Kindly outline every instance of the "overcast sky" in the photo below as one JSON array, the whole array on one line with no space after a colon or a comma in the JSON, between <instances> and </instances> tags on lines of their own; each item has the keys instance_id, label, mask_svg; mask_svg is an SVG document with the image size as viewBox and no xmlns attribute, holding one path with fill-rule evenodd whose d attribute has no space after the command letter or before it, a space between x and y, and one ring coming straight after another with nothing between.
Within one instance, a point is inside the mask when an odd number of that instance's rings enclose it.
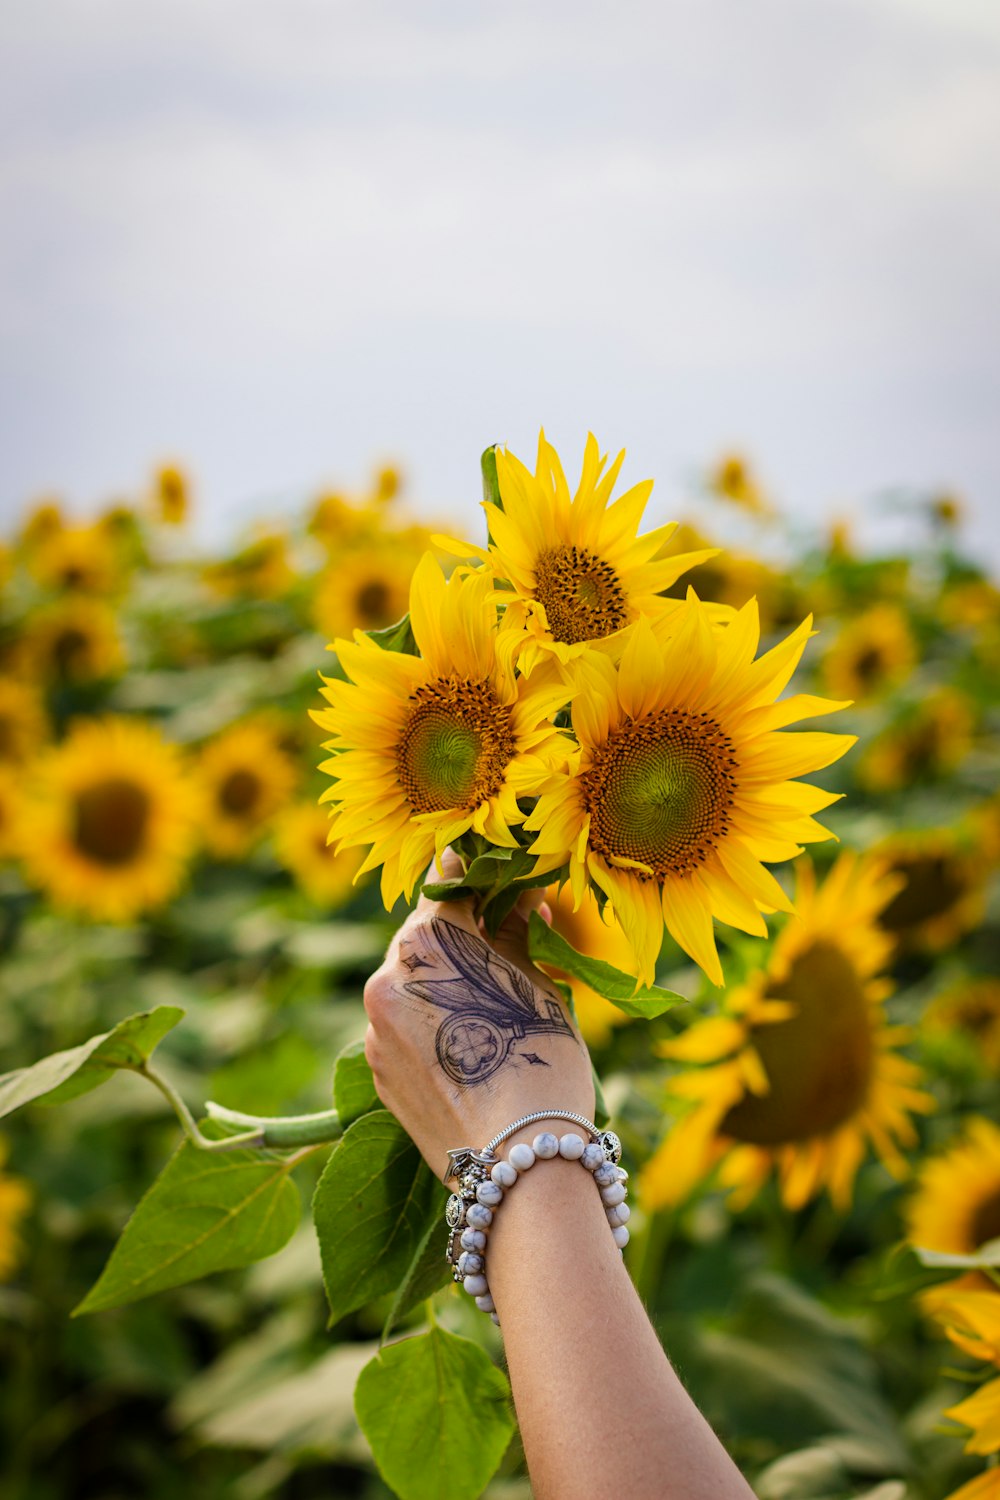
<instances>
[{"instance_id":1,"label":"overcast sky","mask_svg":"<svg viewBox=\"0 0 1000 1500\"><path fill-rule=\"evenodd\" d=\"M1000 558L1000 7L992 0L454 0L4 0L0 89L0 505L7 523L30 496L54 490L82 508L138 489L159 457L182 458L196 475L203 528L213 534L330 483L359 484L378 457L399 456L423 509L473 522L480 448L497 439L530 456L541 422L573 465L588 425L607 448L628 447L630 477L656 476L651 521L679 513L694 474L727 444L744 446L787 508L803 518L865 508L890 485L951 485L972 505L975 542Z\"/></svg>"}]
</instances>

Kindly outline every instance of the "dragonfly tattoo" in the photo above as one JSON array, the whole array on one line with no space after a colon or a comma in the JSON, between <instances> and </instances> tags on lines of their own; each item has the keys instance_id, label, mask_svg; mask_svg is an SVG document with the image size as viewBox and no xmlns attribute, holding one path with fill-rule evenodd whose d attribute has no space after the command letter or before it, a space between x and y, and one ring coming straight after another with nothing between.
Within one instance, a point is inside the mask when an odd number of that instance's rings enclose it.
<instances>
[{"instance_id":1,"label":"dragonfly tattoo","mask_svg":"<svg viewBox=\"0 0 1000 1500\"><path fill-rule=\"evenodd\" d=\"M424 929L417 929L423 950L413 945L402 961L412 975L430 967L438 971L434 977L415 977L403 982L402 990L448 1013L437 1029L435 1045L438 1062L448 1077L462 1087L476 1086L494 1075L524 1038L546 1034L576 1037L561 1002L538 991L522 971L494 951L480 938L444 918L434 917ZM548 1065L536 1052L515 1053L534 1065ZM444 963L450 972L440 975Z\"/></svg>"}]
</instances>

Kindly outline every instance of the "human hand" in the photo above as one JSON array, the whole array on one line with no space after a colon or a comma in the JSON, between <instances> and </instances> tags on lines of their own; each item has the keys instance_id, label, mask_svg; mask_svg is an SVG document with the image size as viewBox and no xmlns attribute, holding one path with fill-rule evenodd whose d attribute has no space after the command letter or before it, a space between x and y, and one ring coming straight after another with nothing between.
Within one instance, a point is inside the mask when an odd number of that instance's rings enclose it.
<instances>
[{"instance_id":1,"label":"human hand","mask_svg":"<svg viewBox=\"0 0 1000 1500\"><path fill-rule=\"evenodd\" d=\"M526 892L493 941L483 935L469 901L433 902L423 897L393 938L384 962L365 987L365 1004L370 1022L364 1047L380 1099L406 1129L436 1175L441 1175L451 1147L484 1145L489 1138L520 1115L548 1107L571 1110L592 1118L595 1100L589 1056L555 985L530 962L527 946L527 913L541 898L538 892ZM441 864L444 877L460 872L459 859L447 851Z\"/></svg>"}]
</instances>

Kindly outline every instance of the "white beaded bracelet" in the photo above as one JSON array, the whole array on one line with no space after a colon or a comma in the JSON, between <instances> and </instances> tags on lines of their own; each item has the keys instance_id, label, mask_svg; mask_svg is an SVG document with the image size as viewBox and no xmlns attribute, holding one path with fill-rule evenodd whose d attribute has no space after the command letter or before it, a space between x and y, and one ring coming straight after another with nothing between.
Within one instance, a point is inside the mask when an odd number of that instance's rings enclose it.
<instances>
[{"instance_id":1,"label":"white beaded bracelet","mask_svg":"<svg viewBox=\"0 0 1000 1500\"><path fill-rule=\"evenodd\" d=\"M499 1320L487 1281L485 1255L489 1230L506 1192L538 1161L557 1157L579 1161L596 1181L616 1245L622 1253L629 1239L627 1224L631 1212L625 1200L628 1173L618 1165L622 1145L613 1131L600 1132L583 1116L560 1111L538 1111L511 1124L479 1152L464 1148L448 1153L451 1164L448 1175L459 1177L459 1189L450 1196L445 1210L449 1233L446 1254L455 1278L499 1327ZM585 1126L592 1137L588 1143L575 1131L557 1137L551 1130L538 1133L530 1145L521 1142L511 1147L506 1160L495 1159L495 1146L529 1122L553 1118L572 1118ZM457 1239L461 1253L454 1253Z\"/></svg>"}]
</instances>

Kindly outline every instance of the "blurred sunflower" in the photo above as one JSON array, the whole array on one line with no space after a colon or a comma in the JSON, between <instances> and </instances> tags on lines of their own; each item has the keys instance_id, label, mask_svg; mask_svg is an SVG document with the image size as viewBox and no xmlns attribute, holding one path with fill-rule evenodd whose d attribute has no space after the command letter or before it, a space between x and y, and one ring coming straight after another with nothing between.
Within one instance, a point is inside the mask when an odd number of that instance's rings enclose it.
<instances>
[{"instance_id":1,"label":"blurred sunflower","mask_svg":"<svg viewBox=\"0 0 1000 1500\"><path fill-rule=\"evenodd\" d=\"M907 1240L916 1247L949 1254L968 1255L1000 1236L1000 1127L982 1117L967 1117L962 1134L942 1151L924 1162L920 1168L914 1193L905 1212ZM976 1272L925 1292L922 1300L927 1308L936 1309L942 1297L956 1288L989 1285L986 1277Z\"/></svg>"},{"instance_id":2,"label":"blurred sunflower","mask_svg":"<svg viewBox=\"0 0 1000 1500\"><path fill-rule=\"evenodd\" d=\"M378 531L383 517L372 507L357 506L343 494L331 491L320 494L307 518L306 530L326 547L332 550L370 540Z\"/></svg>"},{"instance_id":3,"label":"blurred sunflower","mask_svg":"<svg viewBox=\"0 0 1000 1500\"><path fill-rule=\"evenodd\" d=\"M917 662L916 645L905 616L894 604L881 603L848 621L827 651L821 664L827 691L854 700L862 700L874 697L897 684L909 674Z\"/></svg>"},{"instance_id":4,"label":"blurred sunflower","mask_svg":"<svg viewBox=\"0 0 1000 1500\"><path fill-rule=\"evenodd\" d=\"M277 742L271 726L253 719L232 725L202 747L197 764L197 776L204 802L204 840L208 850L220 859L239 859L259 840L276 813L290 801L297 779L296 767Z\"/></svg>"},{"instance_id":5,"label":"blurred sunflower","mask_svg":"<svg viewBox=\"0 0 1000 1500\"><path fill-rule=\"evenodd\" d=\"M189 504L189 487L186 475L180 468L174 465L165 465L159 469L155 477L154 507L157 518L164 523L171 525L181 525L187 519Z\"/></svg>"},{"instance_id":6,"label":"blurred sunflower","mask_svg":"<svg viewBox=\"0 0 1000 1500\"><path fill-rule=\"evenodd\" d=\"M1000 1291L993 1287L988 1290L954 1293L935 1313L952 1343L974 1358L1000 1368ZM945 1411L945 1415L973 1431L964 1448L967 1453L990 1455L1000 1450L1000 1378L991 1378L971 1396ZM1000 1490L1000 1468L993 1467L955 1492L948 1500L994 1500Z\"/></svg>"},{"instance_id":7,"label":"blurred sunflower","mask_svg":"<svg viewBox=\"0 0 1000 1500\"><path fill-rule=\"evenodd\" d=\"M895 723L869 742L855 769L859 782L871 791L882 792L904 790L914 783L936 779L949 774L962 762L971 747L974 718L968 699L955 688L941 687L924 698Z\"/></svg>"},{"instance_id":8,"label":"blurred sunflower","mask_svg":"<svg viewBox=\"0 0 1000 1500\"><path fill-rule=\"evenodd\" d=\"M938 606L940 617L947 625L976 628L995 624L1000 620L1000 588L987 579L963 577L946 585L942 591Z\"/></svg>"},{"instance_id":9,"label":"blurred sunflower","mask_svg":"<svg viewBox=\"0 0 1000 1500\"><path fill-rule=\"evenodd\" d=\"M411 579L419 555L406 548L391 545L387 536L378 543L343 553L319 576L313 605L313 618L318 630L329 640L349 635L356 629L377 630L395 623L406 613Z\"/></svg>"},{"instance_id":10,"label":"blurred sunflower","mask_svg":"<svg viewBox=\"0 0 1000 1500\"><path fill-rule=\"evenodd\" d=\"M111 717L76 722L63 742L43 753L28 787L17 830L17 848L31 882L46 891L54 904L100 920L126 922L168 900L180 886L196 839L197 805L177 747L165 741L153 725L133 719Z\"/></svg>"},{"instance_id":11,"label":"blurred sunflower","mask_svg":"<svg viewBox=\"0 0 1000 1500\"><path fill-rule=\"evenodd\" d=\"M373 498L376 503L383 504L395 499L401 489L402 481L402 475L400 469L392 464L386 464L381 466L376 470L373 483Z\"/></svg>"},{"instance_id":12,"label":"blurred sunflower","mask_svg":"<svg viewBox=\"0 0 1000 1500\"><path fill-rule=\"evenodd\" d=\"M910 830L881 841L875 849L906 882L880 916L880 924L907 950L939 951L949 947L980 924L985 907L988 864L982 850L974 847L972 839L954 827L923 830Z\"/></svg>"},{"instance_id":13,"label":"blurred sunflower","mask_svg":"<svg viewBox=\"0 0 1000 1500\"><path fill-rule=\"evenodd\" d=\"M18 765L27 762L48 736L48 719L41 695L33 684L10 676L0 676L0 764Z\"/></svg>"},{"instance_id":14,"label":"blurred sunflower","mask_svg":"<svg viewBox=\"0 0 1000 1500\"><path fill-rule=\"evenodd\" d=\"M517 647L519 668L526 673L550 656L565 665L586 650L589 643L615 635L642 615L653 618L674 612L676 606L659 596L687 570L715 553L714 549L664 558L659 555L676 527L670 524L639 536L637 530L652 489L652 480L635 485L612 504L611 495L625 456L622 450L608 469L592 434L587 438L581 477L575 495L571 495L559 457L541 433L535 475L511 453L496 448L497 472L503 508L484 501L491 541L487 551L467 543L440 538L439 543L462 556L477 554L499 579L508 581L514 595L504 594L511 622L527 629L525 637L510 636L508 643Z\"/></svg>"},{"instance_id":15,"label":"blurred sunflower","mask_svg":"<svg viewBox=\"0 0 1000 1500\"><path fill-rule=\"evenodd\" d=\"M746 459L738 453L732 452L724 455L707 476L707 486L712 493L735 504L748 511L759 516L770 516L774 514L774 508L753 473Z\"/></svg>"},{"instance_id":16,"label":"blurred sunflower","mask_svg":"<svg viewBox=\"0 0 1000 1500\"><path fill-rule=\"evenodd\" d=\"M273 834L275 854L280 864L291 873L296 882L314 904L328 909L340 906L353 894L353 883L364 858L360 850L350 849L337 853L329 841L331 829L329 815L318 803L303 803L289 807L275 817Z\"/></svg>"},{"instance_id":17,"label":"blurred sunflower","mask_svg":"<svg viewBox=\"0 0 1000 1500\"><path fill-rule=\"evenodd\" d=\"M457 572L447 581L429 553L414 573L409 600L412 625L420 657L382 650L365 635L332 643L348 681L324 678L323 695L332 707L312 712L316 722L333 736L324 746L332 755L320 768L334 779L320 800L332 802L333 834L340 849L372 845L362 871L382 865L381 888L388 909L402 893L409 897L432 856L471 828L498 846L512 847L517 843L509 827L523 820L517 797L537 795L570 752L567 740L556 731L549 717L565 704L567 689L540 676L533 685L523 677L516 679L502 648L504 633L514 628L505 619L498 632L489 571Z\"/></svg>"},{"instance_id":18,"label":"blurred sunflower","mask_svg":"<svg viewBox=\"0 0 1000 1500\"><path fill-rule=\"evenodd\" d=\"M724 983L712 926L713 915L744 932L767 936L761 910L791 910L785 893L761 861L785 861L801 853L801 844L832 836L811 816L839 798L790 779L831 764L855 742L851 735L779 732L794 721L831 712L845 705L801 694L775 703L790 679L810 634L810 620L755 662L760 630L755 602L747 603L728 627L711 627L702 603L690 592L668 637L643 619L634 626L618 666L597 651L580 658L572 721L583 752L578 766L539 800L524 827L538 836L531 847L540 874L568 863L575 902L581 902L589 879L602 890L634 953L628 970L652 982L665 924L675 940L717 985Z\"/></svg>"},{"instance_id":19,"label":"blurred sunflower","mask_svg":"<svg viewBox=\"0 0 1000 1500\"><path fill-rule=\"evenodd\" d=\"M15 856L17 852L17 822L21 800L21 776L16 776L12 768L6 765L0 765L0 861L5 861Z\"/></svg>"},{"instance_id":20,"label":"blurred sunflower","mask_svg":"<svg viewBox=\"0 0 1000 1500\"><path fill-rule=\"evenodd\" d=\"M56 684L93 682L120 675L126 664L116 611L105 600L78 594L67 595L33 612L25 621L24 634L17 646L25 671L39 681Z\"/></svg>"},{"instance_id":21,"label":"blurred sunflower","mask_svg":"<svg viewBox=\"0 0 1000 1500\"><path fill-rule=\"evenodd\" d=\"M810 863L799 863L795 916L783 927L767 964L730 998L728 1014L698 1021L679 1039L660 1045L661 1054L684 1064L708 1064L676 1075L668 1083L669 1094L690 1106L644 1169L641 1186L650 1209L679 1203L719 1164L718 1180L739 1208L747 1204L774 1170L785 1206L795 1211L825 1187L839 1210L849 1207L855 1176L869 1143L895 1176L906 1171L900 1150L917 1140L910 1113L930 1110L933 1101L920 1089L921 1071L896 1051L907 1033L887 1024L883 1003L892 986L881 976L893 946L875 922L897 885L882 864L848 853L840 856L818 890Z\"/></svg>"},{"instance_id":22,"label":"blurred sunflower","mask_svg":"<svg viewBox=\"0 0 1000 1500\"><path fill-rule=\"evenodd\" d=\"M0 540L0 594L4 591L14 574L15 562L13 549L4 542Z\"/></svg>"},{"instance_id":23,"label":"blurred sunflower","mask_svg":"<svg viewBox=\"0 0 1000 1500\"><path fill-rule=\"evenodd\" d=\"M989 1071L1000 1073L1000 978L984 975L965 977L934 998L921 1019L922 1030L930 1037L940 1034L955 1035L967 1043L970 1054Z\"/></svg>"},{"instance_id":24,"label":"blurred sunflower","mask_svg":"<svg viewBox=\"0 0 1000 1500\"><path fill-rule=\"evenodd\" d=\"M26 517L18 534L17 541L19 548L29 557L41 544L63 529L66 523L61 506L54 499L40 502L31 509Z\"/></svg>"},{"instance_id":25,"label":"blurred sunflower","mask_svg":"<svg viewBox=\"0 0 1000 1500\"><path fill-rule=\"evenodd\" d=\"M572 893L567 885L560 887L553 885L546 890L546 899L552 911L552 927L580 953L606 961L626 970L631 962L631 949L620 929L604 922L595 898L588 889L580 906L575 911ZM623 1024L629 1019L625 1013L579 979L551 965L542 965L546 972L556 979L571 985L578 1024L584 1039L591 1046L604 1044L609 1039L613 1027Z\"/></svg>"},{"instance_id":26,"label":"blurred sunflower","mask_svg":"<svg viewBox=\"0 0 1000 1500\"><path fill-rule=\"evenodd\" d=\"M103 595L117 593L127 580L121 552L114 539L99 525L64 527L51 533L39 542L30 559L31 570L37 581L48 590Z\"/></svg>"},{"instance_id":27,"label":"blurred sunflower","mask_svg":"<svg viewBox=\"0 0 1000 1500\"><path fill-rule=\"evenodd\" d=\"M0 1137L0 1283L9 1281L22 1259L24 1248L19 1232L21 1222L27 1215L31 1207L33 1196L30 1185L21 1178L8 1174L3 1170L8 1152L6 1142Z\"/></svg>"},{"instance_id":28,"label":"blurred sunflower","mask_svg":"<svg viewBox=\"0 0 1000 1500\"><path fill-rule=\"evenodd\" d=\"M263 533L251 540L232 556L206 566L202 575L210 588L221 597L229 599L276 599L286 592L295 576L289 559L287 539L283 533L274 531Z\"/></svg>"}]
</instances>

